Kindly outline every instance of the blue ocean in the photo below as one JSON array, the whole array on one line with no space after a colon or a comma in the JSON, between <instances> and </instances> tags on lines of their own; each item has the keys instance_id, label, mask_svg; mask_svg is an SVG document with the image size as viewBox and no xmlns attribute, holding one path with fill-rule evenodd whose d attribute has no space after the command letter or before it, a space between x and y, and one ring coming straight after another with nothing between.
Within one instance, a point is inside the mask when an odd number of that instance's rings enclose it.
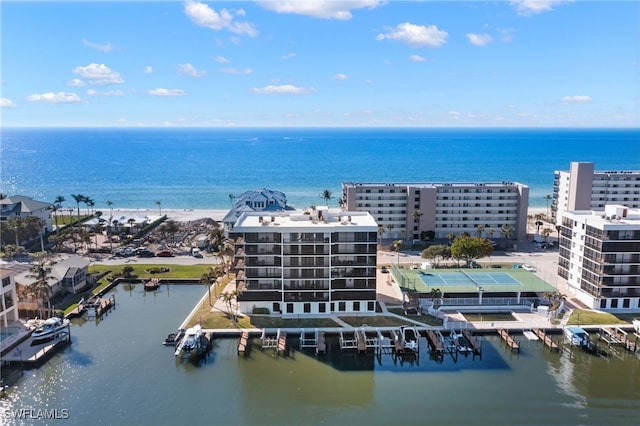
<instances>
[{"instance_id":1,"label":"blue ocean","mask_svg":"<svg viewBox=\"0 0 640 426\"><path fill-rule=\"evenodd\" d=\"M640 129L480 129L330 128L158 129L87 128L75 129L9 129L2 129L0 159L1 192L6 195L24 195L51 203L59 195L66 198L65 206L74 206L71 195L80 193L94 199L96 209L106 208L106 200L112 201L115 208L136 208L155 209L159 200L163 209L225 209L230 207L229 194L238 195L247 190L265 188L284 191L290 204L301 208L325 203L319 193L327 188L335 195L331 203L337 206L342 182L463 182L516 181L530 186L530 207L545 207L545 195L552 194L554 170L568 170L571 161L593 161L597 170L640 170Z\"/></svg>"}]
</instances>

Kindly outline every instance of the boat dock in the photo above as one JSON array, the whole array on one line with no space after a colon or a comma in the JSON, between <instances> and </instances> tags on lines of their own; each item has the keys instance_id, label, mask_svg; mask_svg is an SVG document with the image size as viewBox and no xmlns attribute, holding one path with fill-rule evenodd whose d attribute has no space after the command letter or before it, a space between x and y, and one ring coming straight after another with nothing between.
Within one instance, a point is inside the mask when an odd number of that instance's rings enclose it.
<instances>
[{"instance_id":1,"label":"boat dock","mask_svg":"<svg viewBox=\"0 0 640 426\"><path fill-rule=\"evenodd\" d=\"M546 334L545 330L535 328L531 331L547 346L551 350L559 351L559 347L556 342L554 342L551 338L551 337Z\"/></svg>"},{"instance_id":2,"label":"boat dock","mask_svg":"<svg viewBox=\"0 0 640 426\"><path fill-rule=\"evenodd\" d=\"M324 331L320 331L316 328L313 332L309 332L304 329L301 329L300 334L300 341L299 345L300 349L307 348L315 348L316 355L320 353L326 353L326 346L325 335Z\"/></svg>"},{"instance_id":3,"label":"boat dock","mask_svg":"<svg viewBox=\"0 0 640 426\"><path fill-rule=\"evenodd\" d=\"M470 331L465 329L466 330L462 330L462 334L467 340L471 346L474 353L474 354L481 355L482 353L482 344L479 338L471 333Z\"/></svg>"},{"instance_id":4,"label":"boat dock","mask_svg":"<svg viewBox=\"0 0 640 426\"><path fill-rule=\"evenodd\" d=\"M432 352L434 352L438 355L444 355L444 338L439 331L427 330L426 333L427 340Z\"/></svg>"},{"instance_id":5,"label":"boat dock","mask_svg":"<svg viewBox=\"0 0 640 426\"><path fill-rule=\"evenodd\" d=\"M63 347L69 345L71 342L70 325L67 325L64 329L57 331L55 336L49 340L34 344L33 338L29 338L20 343L8 353L2 355L2 362L5 363L23 366L26 368L38 367Z\"/></svg>"},{"instance_id":6,"label":"boat dock","mask_svg":"<svg viewBox=\"0 0 640 426\"><path fill-rule=\"evenodd\" d=\"M75 309L68 313L64 318L73 318L81 316L86 312L89 319L96 318L101 316L112 308L115 308L115 295L111 295L110 297L106 298L95 296L85 301L80 301Z\"/></svg>"},{"instance_id":7,"label":"boat dock","mask_svg":"<svg viewBox=\"0 0 640 426\"><path fill-rule=\"evenodd\" d=\"M498 329L498 333L502 338L510 349L513 351L519 352L520 348L519 344L515 340L511 335L509 335L508 331L503 329Z\"/></svg>"},{"instance_id":8,"label":"boat dock","mask_svg":"<svg viewBox=\"0 0 640 426\"><path fill-rule=\"evenodd\" d=\"M266 329L262 329L261 340L261 350L268 349L275 349L277 355L286 353L286 344L287 332L282 330L279 327L276 331L276 335L269 334Z\"/></svg>"},{"instance_id":9,"label":"boat dock","mask_svg":"<svg viewBox=\"0 0 640 426\"><path fill-rule=\"evenodd\" d=\"M600 327L598 333L599 339L604 341L610 347L613 345L622 345L626 343L627 339L627 333L621 329L617 327L614 328Z\"/></svg>"},{"instance_id":10,"label":"boat dock","mask_svg":"<svg viewBox=\"0 0 640 426\"><path fill-rule=\"evenodd\" d=\"M238 348L237 350L239 355L241 354L245 354L248 352L249 344L249 332L247 331L243 331L239 341Z\"/></svg>"}]
</instances>

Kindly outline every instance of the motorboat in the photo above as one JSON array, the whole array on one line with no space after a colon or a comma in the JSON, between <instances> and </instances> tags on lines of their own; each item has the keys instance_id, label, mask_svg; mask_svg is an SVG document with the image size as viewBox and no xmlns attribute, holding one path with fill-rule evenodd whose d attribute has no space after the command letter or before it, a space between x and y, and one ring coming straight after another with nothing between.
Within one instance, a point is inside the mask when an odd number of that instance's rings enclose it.
<instances>
[{"instance_id":1,"label":"motorboat","mask_svg":"<svg viewBox=\"0 0 640 426\"><path fill-rule=\"evenodd\" d=\"M160 285L158 279L151 279L144 284L144 287L145 291L153 291L158 289Z\"/></svg>"},{"instance_id":2,"label":"motorboat","mask_svg":"<svg viewBox=\"0 0 640 426\"><path fill-rule=\"evenodd\" d=\"M200 325L199 324L187 329L186 330L184 336L177 345L175 355L177 357L181 355L187 355L198 348L201 343L202 339L201 338L204 333Z\"/></svg>"},{"instance_id":3,"label":"motorboat","mask_svg":"<svg viewBox=\"0 0 640 426\"><path fill-rule=\"evenodd\" d=\"M53 317L44 321L33 331L31 335L33 343L46 341L58 336L62 332L69 326L70 321L67 319L62 319L57 317Z\"/></svg>"},{"instance_id":4,"label":"motorboat","mask_svg":"<svg viewBox=\"0 0 640 426\"><path fill-rule=\"evenodd\" d=\"M175 333L170 333L165 339L162 344L166 346L176 346L183 338L185 334L185 329L180 329Z\"/></svg>"},{"instance_id":5,"label":"motorboat","mask_svg":"<svg viewBox=\"0 0 640 426\"><path fill-rule=\"evenodd\" d=\"M588 333L585 330L578 326L568 326L564 328L564 334L567 339L571 345L584 347L589 345L590 342Z\"/></svg>"},{"instance_id":6,"label":"motorboat","mask_svg":"<svg viewBox=\"0 0 640 426\"><path fill-rule=\"evenodd\" d=\"M473 349L468 341L466 337L464 337L462 333L457 333L454 331L452 331L450 337L451 340L458 352L465 354L473 352Z\"/></svg>"}]
</instances>

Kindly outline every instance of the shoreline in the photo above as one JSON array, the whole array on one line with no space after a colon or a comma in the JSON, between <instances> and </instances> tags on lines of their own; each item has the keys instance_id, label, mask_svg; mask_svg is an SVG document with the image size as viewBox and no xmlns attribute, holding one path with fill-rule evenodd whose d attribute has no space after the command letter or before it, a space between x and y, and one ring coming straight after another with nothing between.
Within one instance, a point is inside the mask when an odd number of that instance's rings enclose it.
<instances>
[{"instance_id":1,"label":"shoreline","mask_svg":"<svg viewBox=\"0 0 640 426\"><path fill-rule=\"evenodd\" d=\"M167 216L169 220L181 222L186 222L198 220L206 218L210 218L217 221L221 221L230 209L172 209L168 208L161 210L162 214ZM152 208L118 208L113 210L113 216L151 216L156 217L160 216L160 210ZM547 209L543 207L529 207L528 214L533 216L540 213L546 214ZM103 210L103 217L110 212Z\"/></svg>"}]
</instances>

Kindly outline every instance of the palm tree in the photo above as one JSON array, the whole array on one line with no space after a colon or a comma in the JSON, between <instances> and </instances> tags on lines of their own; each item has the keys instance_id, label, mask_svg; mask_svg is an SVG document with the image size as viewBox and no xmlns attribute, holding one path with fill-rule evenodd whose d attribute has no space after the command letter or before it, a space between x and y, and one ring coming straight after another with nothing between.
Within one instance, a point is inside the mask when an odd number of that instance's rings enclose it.
<instances>
[{"instance_id":1,"label":"palm tree","mask_svg":"<svg viewBox=\"0 0 640 426\"><path fill-rule=\"evenodd\" d=\"M379 224L377 233L378 231L379 240L379 244L381 244L382 234L383 236L384 230L384 226L380 225Z\"/></svg>"},{"instance_id":2,"label":"palm tree","mask_svg":"<svg viewBox=\"0 0 640 426\"><path fill-rule=\"evenodd\" d=\"M435 309L437 306L437 302L441 300L442 298L442 291L438 288L433 288L430 293L431 298Z\"/></svg>"},{"instance_id":3,"label":"palm tree","mask_svg":"<svg viewBox=\"0 0 640 426\"><path fill-rule=\"evenodd\" d=\"M107 234L109 235L109 239L111 243L111 251L112 249L111 230L112 221L113 217L113 201L107 199L106 204L110 210L110 215L109 220L107 223Z\"/></svg>"},{"instance_id":4,"label":"palm tree","mask_svg":"<svg viewBox=\"0 0 640 426\"><path fill-rule=\"evenodd\" d=\"M234 325L236 324L236 318L235 311L233 308L233 304L234 300L237 300L239 293L236 289L231 291L226 291L220 294L219 298L224 302L227 309L227 312Z\"/></svg>"},{"instance_id":5,"label":"palm tree","mask_svg":"<svg viewBox=\"0 0 640 426\"><path fill-rule=\"evenodd\" d=\"M549 196L548 193L545 197L547 208L547 213L546 217L548 221L549 219L549 201L553 199L552 198L550 194Z\"/></svg>"},{"instance_id":6,"label":"palm tree","mask_svg":"<svg viewBox=\"0 0 640 426\"><path fill-rule=\"evenodd\" d=\"M475 226L478 233L478 237L482 237L482 234L486 226L479 224Z\"/></svg>"},{"instance_id":7,"label":"palm tree","mask_svg":"<svg viewBox=\"0 0 640 426\"><path fill-rule=\"evenodd\" d=\"M486 232L489 237L489 239L492 239L495 231L493 230L495 229L489 228L486 231Z\"/></svg>"},{"instance_id":8,"label":"palm tree","mask_svg":"<svg viewBox=\"0 0 640 426\"><path fill-rule=\"evenodd\" d=\"M391 236L391 233L394 227L394 224L387 224L386 228L387 226L389 236Z\"/></svg>"},{"instance_id":9,"label":"palm tree","mask_svg":"<svg viewBox=\"0 0 640 426\"><path fill-rule=\"evenodd\" d=\"M77 217L78 223L80 220L80 215L79 204L84 201L86 197L81 194L71 194L72 197L75 201L77 205Z\"/></svg>"},{"instance_id":10,"label":"palm tree","mask_svg":"<svg viewBox=\"0 0 640 426\"><path fill-rule=\"evenodd\" d=\"M320 198L322 198L325 202L328 208L328 204L329 200L333 198L332 196L332 192L330 190L326 189L320 193Z\"/></svg>"},{"instance_id":11,"label":"palm tree","mask_svg":"<svg viewBox=\"0 0 640 426\"><path fill-rule=\"evenodd\" d=\"M40 300L44 304L46 303L47 310L50 311L50 299L51 291L48 282L56 279L51 273L51 264L46 261L45 253L43 253L36 256L37 262L32 268L31 266L30 273L25 277L35 279L35 280L31 286L31 288L36 298ZM40 309L40 316L42 316L42 309Z\"/></svg>"},{"instance_id":12,"label":"palm tree","mask_svg":"<svg viewBox=\"0 0 640 426\"><path fill-rule=\"evenodd\" d=\"M448 233L447 236L448 239L450 244L454 241L455 237L456 236L452 233Z\"/></svg>"},{"instance_id":13,"label":"palm tree","mask_svg":"<svg viewBox=\"0 0 640 426\"><path fill-rule=\"evenodd\" d=\"M399 256L401 248L402 248L403 242L402 240L395 240L393 243L394 250L397 252L397 263L399 266Z\"/></svg>"},{"instance_id":14,"label":"palm tree","mask_svg":"<svg viewBox=\"0 0 640 426\"><path fill-rule=\"evenodd\" d=\"M233 193L229 193L228 195L228 199L229 197L231 207L233 207L233 200L235 199L235 195Z\"/></svg>"},{"instance_id":15,"label":"palm tree","mask_svg":"<svg viewBox=\"0 0 640 426\"><path fill-rule=\"evenodd\" d=\"M158 206L159 210L159 215L162 216L161 204L161 200L157 200L156 202L155 200L155 204Z\"/></svg>"},{"instance_id":16,"label":"palm tree","mask_svg":"<svg viewBox=\"0 0 640 426\"><path fill-rule=\"evenodd\" d=\"M84 197L83 203L84 202L87 208L87 215L90 215L93 210L92 208L96 205L95 204L94 200L89 197Z\"/></svg>"},{"instance_id":17,"label":"palm tree","mask_svg":"<svg viewBox=\"0 0 640 426\"><path fill-rule=\"evenodd\" d=\"M342 197L338 199L338 204L341 210L345 210L347 205L347 202L345 198L343 197Z\"/></svg>"},{"instance_id":18,"label":"palm tree","mask_svg":"<svg viewBox=\"0 0 640 426\"><path fill-rule=\"evenodd\" d=\"M135 222L136 222L135 218L130 218L126 221L130 224L130 234L133 234L134 226Z\"/></svg>"},{"instance_id":19,"label":"palm tree","mask_svg":"<svg viewBox=\"0 0 640 426\"><path fill-rule=\"evenodd\" d=\"M54 212L59 211L63 211L62 207L62 203L67 200L63 197L64 196L59 195L55 198L54 203L54 208L55 206ZM56 214L56 230L59 231L58 227L58 223L57 212ZM63 223L64 221L64 216L62 213L63 219Z\"/></svg>"},{"instance_id":20,"label":"palm tree","mask_svg":"<svg viewBox=\"0 0 640 426\"><path fill-rule=\"evenodd\" d=\"M500 228L501 236L502 234L503 239L509 239L513 233L513 228L509 225L502 225ZM507 246L505 245L504 245L505 247Z\"/></svg>"}]
</instances>

